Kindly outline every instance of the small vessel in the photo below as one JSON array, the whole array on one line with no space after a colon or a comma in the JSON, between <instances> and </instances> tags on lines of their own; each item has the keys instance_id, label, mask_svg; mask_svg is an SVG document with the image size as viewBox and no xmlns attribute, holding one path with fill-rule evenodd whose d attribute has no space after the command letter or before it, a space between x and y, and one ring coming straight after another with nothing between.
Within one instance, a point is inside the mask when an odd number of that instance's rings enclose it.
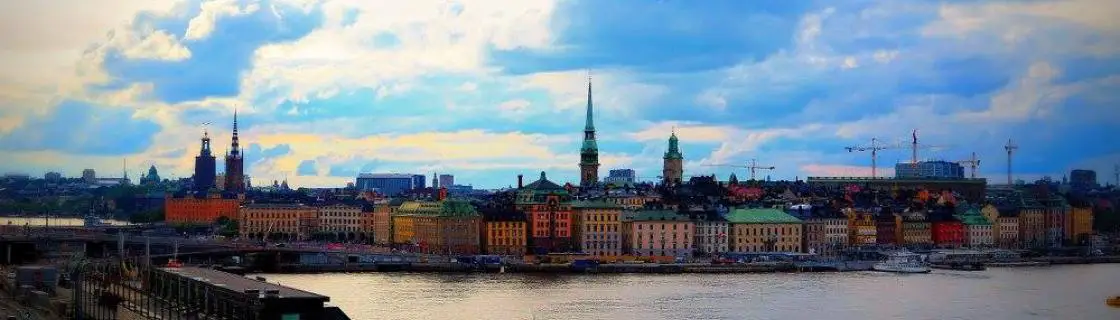
<instances>
[{"instance_id":1,"label":"small vessel","mask_svg":"<svg viewBox=\"0 0 1120 320\"><path fill-rule=\"evenodd\" d=\"M897 252L889 255L887 260L877 263L872 266L872 269L876 271L899 273L928 273L932 271L930 267L926 263L922 262L920 256L916 254L908 252Z\"/></svg>"},{"instance_id":2,"label":"small vessel","mask_svg":"<svg viewBox=\"0 0 1120 320\"><path fill-rule=\"evenodd\" d=\"M1107 299L1106 302L1107 305L1112 307L1116 307L1120 308L1120 296L1114 296Z\"/></svg>"},{"instance_id":3,"label":"small vessel","mask_svg":"<svg viewBox=\"0 0 1120 320\"><path fill-rule=\"evenodd\" d=\"M986 270L985 265L981 263L943 263L939 264L930 264L930 267L936 269L952 270L963 271L982 271Z\"/></svg>"}]
</instances>

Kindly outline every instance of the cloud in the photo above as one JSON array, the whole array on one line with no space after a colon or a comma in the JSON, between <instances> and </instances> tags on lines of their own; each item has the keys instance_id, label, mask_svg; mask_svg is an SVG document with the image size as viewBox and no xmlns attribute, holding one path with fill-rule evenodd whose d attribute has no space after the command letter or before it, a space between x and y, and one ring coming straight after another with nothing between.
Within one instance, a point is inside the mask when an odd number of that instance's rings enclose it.
<instances>
[{"instance_id":1,"label":"cloud","mask_svg":"<svg viewBox=\"0 0 1120 320\"><path fill-rule=\"evenodd\" d=\"M238 5L238 1L234 0L216 0L203 2L199 14L190 20L184 38L186 40L199 40L204 39L210 35L214 30L218 19L224 17L231 17L250 14L260 9L259 4L255 3L248 4L243 7Z\"/></svg>"}]
</instances>

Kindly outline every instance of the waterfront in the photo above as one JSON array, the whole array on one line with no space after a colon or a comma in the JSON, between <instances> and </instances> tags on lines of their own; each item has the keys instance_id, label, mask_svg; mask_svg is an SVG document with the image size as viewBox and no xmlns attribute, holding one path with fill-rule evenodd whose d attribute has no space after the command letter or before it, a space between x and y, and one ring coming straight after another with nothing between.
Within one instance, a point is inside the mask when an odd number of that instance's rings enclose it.
<instances>
[{"instance_id":1,"label":"waterfront","mask_svg":"<svg viewBox=\"0 0 1120 320\"><path fill-rule=\"evenodd\" d=\"M636 274L586 275L472 274L363 273L286 275L264 275L270 281L330 296L332 304L340 307L353 319L738 319L1073 319L1114 319L1120 316L1120 309L1106 307L1104 301L1107 297L1120 294L1120 264L1099 264L1020 268L995 268L975 273L940 271L919 275L903 275L869 272L832 273L714 274L640 275Z\"/></svg>"},{"instance_id":2,"label":"waterfront","mask_svg":"<svg viewBox=\"0 0 1120 320\"><path fill-rule=\"evenodd\" d=\"M73 218L69 217L65 218L49 217L0 217L0 225L12 225L21 226L25 225L38 226L83 226L85 221L81 218ZM130 225L129 222L116 220L101 220L102 223L118 226Z\"/></svg>"}]
</instances>

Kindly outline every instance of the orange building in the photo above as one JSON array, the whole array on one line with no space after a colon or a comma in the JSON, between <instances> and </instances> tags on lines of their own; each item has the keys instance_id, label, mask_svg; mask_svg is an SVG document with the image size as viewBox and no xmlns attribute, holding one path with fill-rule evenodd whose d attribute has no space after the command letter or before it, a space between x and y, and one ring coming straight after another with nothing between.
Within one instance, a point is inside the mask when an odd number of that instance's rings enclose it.
<instances>
[{"instance_id":1,"label":"orange building","mask_svg":"<svg viewBox=\"0 0 1120 320\"><path fill-rule=\"evenodd\" d=\"M482 215L484 223L482 236L484 244L484 251L489 254L498 255L521 256L525 255L527 250L528 229L524 213L515 210L497 209L486 208L482 211Z\"/></svg>"},{"instance_id":2,"label":"orange building","mask_svg":"<svg viewBox=\"0 0 1120 320\"><path fill-rule=\"evenodd\" d=\"M222 199L220 196L212 195L206 198L195 198L191 197L179 198L167 197L165 200L165 221L169 223L182 224L212 224L220 217L225 217L236 220L238 217L238 212L240 204L240 200L236 199Z\"/></svg>"},{"instance_id":3,"label":"orange building","mask_svg":"<svg viewBox=\"0 0 1120 320\"><path fill-rule=\"evenodd\" d=\"M389 204L380 204L374 206L372 212L366 213L368 217L368 223L364 227L365 232L369 234L369 238L373 239L373 242L379 244L389 244L393 243L391 223L391 214L393 210Z\"/></svg>"},{"instance_id":4,"label":"orange building","mask_svg":"<svg viewBox=\"0 0 1120 320\"><path fill-rule=\"evenodd\" d=\"M301 240L309 238L311 234L318 229L318 209L310 206L285 204L249 204L240 209L239 227L241 236L257 239L269 238L274 239Z\"/></svg>"},{"instance_id":5,"label":"orange building","mask_svg":"<svg viewBox=\"0 0 1120 320\"><path fill-rule=\"evenodd\" d=\"M516 209L527 213L531 237L529 241L531 248L531 254L539 254L573 252L576 248L573 239L573 225L571 199L570 193L563 187L548 180L544 172L541 172L540 179L520 189L517 194Z\"/></svg>"},{"instance_id":6,"label":"orange building","mask_svg":"<svg viewBox=\"0 0 1120 320\"><path fill-rule=\"evenodd\" d=\"M1069 244L1078 245L1087 240L1089 235L1093 233L1092 227L1093 225L1093 216L1091 207L1072 207L1069 212L1064 218L1065 241Z\"/></svg>"}]
</instances>

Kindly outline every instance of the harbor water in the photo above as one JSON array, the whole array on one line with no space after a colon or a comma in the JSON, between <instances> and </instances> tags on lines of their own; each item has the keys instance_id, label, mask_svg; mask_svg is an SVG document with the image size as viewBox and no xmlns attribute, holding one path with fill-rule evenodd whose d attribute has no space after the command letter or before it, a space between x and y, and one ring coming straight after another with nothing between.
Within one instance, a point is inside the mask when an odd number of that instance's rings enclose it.
<instances>
[{"instance_id":1,"label":"harbor water","mask_svg":"<svg viewBox=\"0 0 1120 320\"><path fill-rule=\"evenodd\" d=\"M269 281L326 295L353 319L792 319L1120 319L1120 308L1110 308L1104 303L1108 297L1120 295L1120 264L1098 264L1011 268L993 268L980 272L936 270L928 274L897 274L870 272L738 274L597 274L593 275L377 273L264 275Z\"/></svg>"}]
</instances>

